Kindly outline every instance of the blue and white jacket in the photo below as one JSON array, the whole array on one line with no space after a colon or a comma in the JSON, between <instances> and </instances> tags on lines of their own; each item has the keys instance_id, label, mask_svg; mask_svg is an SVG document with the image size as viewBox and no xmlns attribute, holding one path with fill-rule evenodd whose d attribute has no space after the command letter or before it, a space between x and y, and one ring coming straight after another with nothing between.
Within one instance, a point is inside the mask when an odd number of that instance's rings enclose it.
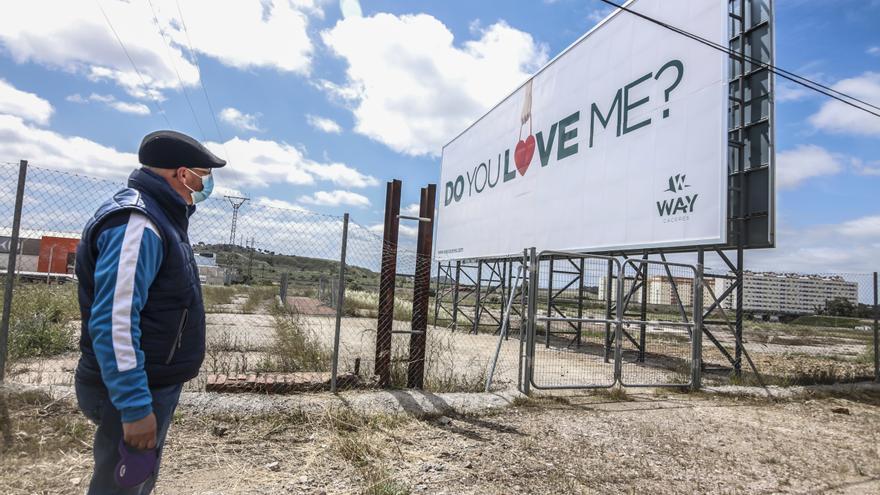
<instances>
[{"instance_id":1,"label":"blue and white jacket","mask_svg":"<svg viewBox=\"0 0 880 495\"><path fill-rule=\"evenodd\" d=\"M129 186L100 207L85 228L77 253L77 270L82 327L80 342L81 354L76 373L77 380L92 384L103 383L113 404L120 411L123 422L129 422L143 418L152 411L152 398L149 388L183 383L196 376L204 357L205 337L205 317L197 268L187 234L188 220L195 208L185 203L163 178L145 168L133 172L129 179Z\"/></svg>"}]
</instances>

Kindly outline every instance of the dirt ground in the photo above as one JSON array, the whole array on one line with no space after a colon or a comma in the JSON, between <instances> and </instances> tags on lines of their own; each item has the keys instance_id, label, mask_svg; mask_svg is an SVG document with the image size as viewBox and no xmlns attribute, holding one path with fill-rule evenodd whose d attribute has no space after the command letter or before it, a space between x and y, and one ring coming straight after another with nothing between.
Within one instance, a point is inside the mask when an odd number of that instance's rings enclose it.
<instances>
[{"instance_id":1,"label":"dirt ground","mask_svg":"<svg viewBox=\"0 0 880 495\"><path fill-rule=\"evenodd\" d=\"M386 413L360 414L343 407L317 411L237 416L183 404L174 421L156 494L367 493L384 494L635 493L880 493L880 388L855 390L815 393L778 401L742 396L680 394L661 389L630 395L609 393L533 399L514 398L508 407L445 416ZM69 399L53 400L41 394L16 392L6 396L12 426L0 464L0 493L83 493L88 482L91 427L76 411ZM339 402L358 400L355 392L340 395Z\"/></svg>"}]
</instances>

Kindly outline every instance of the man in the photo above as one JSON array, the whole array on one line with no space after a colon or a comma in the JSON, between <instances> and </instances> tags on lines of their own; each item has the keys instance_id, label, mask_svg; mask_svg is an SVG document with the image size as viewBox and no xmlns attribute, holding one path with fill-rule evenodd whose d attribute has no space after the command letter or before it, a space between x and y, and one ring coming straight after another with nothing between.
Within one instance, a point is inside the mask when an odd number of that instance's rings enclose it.
<instances>
[{"instance_id":1,"label":"man","mask_svg":"<svg viewBox=\"0 0 880 495\"><path fill-rule=\"evenodd\" d=\"M88 494L150 494L155 482L164 441L184 383L197 375L205 353L205 317L197 266L188 237L188 220L196 208L194 204L207 198L213 189L212 170L226 164L191 137L172 131L158 131L145 136L139 150L139 161L144 167L131 173L127 186L102 205L86 225L77 252L76 272L79 282L79 300L82 318L81 355L76 371L75 388L81 411L98 426L94 441L94 470Z\"/></svg>"}]
</instances>

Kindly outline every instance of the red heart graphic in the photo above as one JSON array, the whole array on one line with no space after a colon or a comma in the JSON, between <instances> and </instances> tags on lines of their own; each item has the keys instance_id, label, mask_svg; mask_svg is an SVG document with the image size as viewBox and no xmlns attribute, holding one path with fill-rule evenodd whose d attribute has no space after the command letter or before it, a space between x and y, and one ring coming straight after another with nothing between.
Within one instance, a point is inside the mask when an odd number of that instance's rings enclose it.
<instances>
[{"instance_id":1,"label":"red heart graphic","mask_svg":"<svg viewBox=\"0 0 880 495\"><path fill-rule=\"evenodd\" d=\"M533 157L536 144L536 141L533 135L529 135L525 140L521 140L517 143L514 156L516 167L521 176L525 174Z\"/></svg>"}]
</instances>

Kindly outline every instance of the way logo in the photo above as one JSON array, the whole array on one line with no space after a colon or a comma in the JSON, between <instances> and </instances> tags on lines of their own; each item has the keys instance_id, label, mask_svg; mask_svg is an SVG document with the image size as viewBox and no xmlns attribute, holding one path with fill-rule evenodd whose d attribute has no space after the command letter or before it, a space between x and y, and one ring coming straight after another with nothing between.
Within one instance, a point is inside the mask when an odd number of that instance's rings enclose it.
<instances>
[{"instance_id":1,"label":"way logo","mask_svg":"<svg viewBox=\"0 0 880 495\"><path fill-rule=\"evenodd\" d=\"M692 213L699 194L688 195L682 193L691 186L686 183L686 174L679 174L668 177L668 187L662 192L667 192L676 195L675 197L656 202L659 216L668 217Z\"/></svg>"}]
</instances>

